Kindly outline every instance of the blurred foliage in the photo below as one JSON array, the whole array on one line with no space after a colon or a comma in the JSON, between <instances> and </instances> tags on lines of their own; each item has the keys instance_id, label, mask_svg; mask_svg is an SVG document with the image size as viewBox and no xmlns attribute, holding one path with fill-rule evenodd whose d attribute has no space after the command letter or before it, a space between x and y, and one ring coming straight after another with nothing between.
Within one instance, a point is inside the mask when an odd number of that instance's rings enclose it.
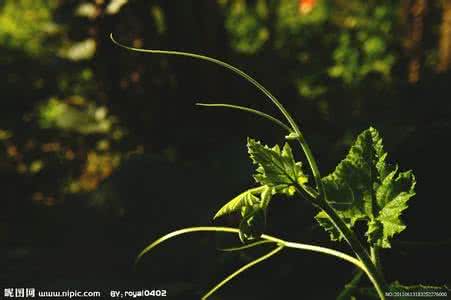
<instances>
[{"instance_id":1,"label":"blurred foliage","mask_svg":"<svg viewBox=\"0 0 451 300\"><path fill-rule=\"evenodd\" d=\"M53 98L44 103L39 107L38 112L39 123L42 128L53 128L65 131L70 131L82 134L107 133L111 131L114 119L108 117L107 107L97 107L80 97L70 99L70 102L76 104L76 106L67 103L59 99Z\"/></svg>"},{"instance_id":2,"label":"blurred foliage","mask_svg":"<svg viewBox=\"0 0 451 300\"><path fill-rule=\"evenodd\" d=\"M2 158L21 175L34 178L37 190L32 191L30 198L36 203L52 205L63 200L66 193L91 191L118 166L121 155L112 149L112 145L121 139L126 132L117 125L117 119L108 111L108 107L97 100L99 94L93 81L92 61L96 51L96 41L85 27L83 35L72 33L79 30L74 27L79 17L93 18L100 9L97 2L83 2L77 8L74 1L70 3L53 0L21 1L10 0L0 3L0 44L3 55L2 66L10 71L7 75L7 87L16 99L6 103L6 107L18 115L4 118L6 129L1 130L0 134L4 147ZM116 14L127 1L111 1L105 10L109 14ZM24 73L27 68L31 68L28 72L33 79L29 82L25 82ZM25 123L32 131L28 133L22 132L20 123ZM54 176L60 177L55 183L46 188ZM90 61L87 65L84 61Z\"/></svg>"},{"instance_id":3,"label":"blurred foliage","mask_svg":"<svg viewBox=\"0 0 451 300\"><path fill-rule=\"evenodd\" d=\"M305 65L317 74L326 73L332 78L340 79L346 84L356 84L370 74L379 74L384 80L389 80L397 54L393 46L396 46L393 37L396 20L396 13L400 6L399 1L315 1L297 1L293 0L275 1L262 0L258 1L230 0L225 2L226 16L226 27L231 39L231 46L239 52L246 54L254 54L264 50L265 46L274 48L291 56L297 57L297 66L292 66L300 70ZM299 94L308 98L316 98L322 95L327 91L327 87L323 84L325 78L311 73L306 77L305 72L299 71L294 75L293 82L297 82ZM312 57L319 43L328 54L329 58L323 56L319 59ZM335 33L333 37L323 30L327 29Z\"/></svg>"},{"instance_id":4,"label":"blurred foliage","mask_svg":"<svg viewBox=\"0 0 451 300\"><path fill-rule=\"evenodd\" d=\"M348 14L343 16L339 14L335 17L342 28L336 49L332 52L334 65L329 68L329 76L341 78L345 83L349 84L358 82L369 74L373 73L380 74L383 79L389 79L390 77L396 54L392 47L394 30L396 19L396 13L399 9L399 1L386 2L381 4L376 1L369 1L364 4L355 2L347 6ZM339 10L342 6L337 7Z\"/></svg>"},{"instance_id":5,"label":"blurred foliage","mask_svg":"<svg viewBox=\"0 0 451 300\"><path fill-rule=\"evenodd\" d=\"M227 14L225 26L231 36L231 45L240 52L248 54L254 54L269 40L269 30L264 22L268 19L268 6L265 0L260 0L254 5L247 5L245 1L232 1L227 8Z\"/></svg>"},{"instance_id":6,"label":"blurred foliage","mask_svg":"<svg viewBox=\"0 0 451 300\"><path fill-rule=\"evenodd\" d=\"M53 19L53 12L57 5L58 1L54 0L38 0L34 1L24 0L19 0L15 1L2 1L0 13L0 43L4 46L18 50L25 51L31 55L38 55L46 50L45 42L47 42L49 37L58 32L58 28Z\"/></svg>"},{"instance_id":7,"label":"blurred foliage","mask_svg":"<svg viewBox=\"0 0 451 300\"><path fill-rule=\"evenodd\" d=\"M92 58L95 52L96 46L96 44L94 40L90 38L73 44L65 48L61 49L61 57L69 59L74 61L90 59Z\"/></svg>"}]
</instances>

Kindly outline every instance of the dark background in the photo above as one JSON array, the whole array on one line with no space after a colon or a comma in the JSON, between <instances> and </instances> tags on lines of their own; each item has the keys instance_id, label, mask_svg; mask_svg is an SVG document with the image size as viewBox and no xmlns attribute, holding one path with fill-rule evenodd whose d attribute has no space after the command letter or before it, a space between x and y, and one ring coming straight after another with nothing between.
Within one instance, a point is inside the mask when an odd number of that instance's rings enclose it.
<instances>
[{"instance_id":1,"label":"dark background","mask_svg":"<svg viewBox=\"0 0 451 300\"><path fill-rule=\"evenodd\" d=\"M188 58L133 53L117 47L108 39L111 32L123 43L137 47L195 52L224 60L248 72L278 97L300 124L325 176L343 158L358 132L372 125L380 131L391 161L399 164L402 170L413 169L418 182L416 192L402 218L409 227L393 242L393 247L381 253L386 280L409 284L450 284L449 255L451 248L449 201L451 106L451 1L276 0L199 0L195 1L93 0L4 0L0 2L0 196L0 287L39 287L51 289L104 289L165 288L170 296L180 299L198 298L235 269L268 250L266 246L238 253L222 253L216 248L240 244L237 238L201 232L169 241L144 258L134 272L132 263L141 249L161 235L186 226L211 225L213 213L236 194L253 185L252 166L246 152L246 136L255 137L267 144L282 143L284 132L260 118L240 112L194 106L195 102L224 102L248 106L279 116L272 104L246 81L218 66ZM307 252L286 251L244 273L216 293L211 299L333 299L353 275L352 267L333 258ZM328 241L328 236L314 221L315 209L300 199L278 199L271 203L267 232L289 240L322 245L350 252L348 246ZM216 223L236 227L239 219L230 216ZM306 161L297 148L298 159Z\"/></svg>"}]
</instances>

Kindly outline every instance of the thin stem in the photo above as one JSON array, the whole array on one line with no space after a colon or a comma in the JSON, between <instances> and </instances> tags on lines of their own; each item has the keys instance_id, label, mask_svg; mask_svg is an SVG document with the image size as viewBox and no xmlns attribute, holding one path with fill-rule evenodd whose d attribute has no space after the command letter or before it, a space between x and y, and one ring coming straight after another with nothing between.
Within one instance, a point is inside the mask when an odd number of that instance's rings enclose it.
<instances>
[{"instance_id":1,"label":"thin stem","mask_svg":"<svg viewBox=\"0 0 451 300\"><path fill-rule=\"evenodd\" d=\"M353 264L367 274L370 279L372 275L361 261L345 253L335 250L319 246L286 241L266 234L261 234L262 239L261 244L265 242L278 244L278 248L277 248L266 255L244 266L221 282L205 295L203 299L205 299L227 282L243 271L275 254L284 247L321 253L337 257ZM143 256L144 255L163 242L180 235L195 232L223 232L239 234L239 229L228 227L204 226L200 227L193 227L180 229L167 234L161 237L142 250L137 257L135 263L135 267ZM257 242L251 246L256 246Z\"/></svg>"},{"instance_id":2,"label":"thin stem","mask_svg":"<svg viewBox=\"0 0 451 300\"><path fill-rule=\"evenodd\" d=\"M301 243L289 242L267 234L262 234L261 239L289 248L311 251L325 254L334 256L349 262L366 272L365 267L359 260L345 253L335 250L329 248L306 244ZM210 226L201 226L199 227L193 227L185 228L171 232L161 237L152 243L140 252L135 261L135 267L139 262L144 255L163 242L175 237L181 235L194 232L220 232L233 233L238 234L240 229L228 227Z\"/></svg>"},{"instance_id":3,"label":"thin stem","mask_svg":"<svg viewBox=\"0 0 451 300\"><path fill-rule=\"evenodd\" d=\"M243 246L227 248L219 248L218 250L222 251L227 252L239 251L255 247L263 244L274 243L274 242L267 240L261 240L256 242L248 244L247 244Z\"/></svg>"},{"instance_id":4,"label":"thin stem","mask_svg":"<svg viewBox=\"0 0 451 300\"><path fill-rule=\"evenodd\" d=\"M285 117L296 134L303 150L306 155L314 177L318 191L323 195L323 188L321 182L321 177L316 162L313 158L311 151L304 139L302 134L297 124L289 113L276 97L271 94L267 89L254 79L243 71L229 64L217 59L202 55L186 52L175 51L159 50L136 48L127 46L117 41L111 32L110 38L115 44L125 49L136 52L156 54L182 56L189 57L206 61L219 65L228 69L242 77L252 84L272 101L273 103Z\"/></svg>"},{"instance_id":5,"label":"thin stem","mask_svg":"<svg viewBox=\"0 0 451 300\"><path fill-rule=\"evenodd\" d=\"M258 82L250 76L243 71L231 65L220 60L203 55L196 54L187 52L174 51L160 50L146 49L130 47L120 43L114 38L112 32L109 37L115 44L121 47L132 51L146 53L183 56L208 61L215 64L222 66L228 69L242 77L252 84L270 99L274 103L287 119L291 126L296 125L290 114L286 110L280 102L264 87Z\"/></svg>"},{"instance_id":6,"label":"thin stem","mask_svg":"<svg viewBox=\"0 0 451 300\"><path fill-rule=\"evenodd\" d=\"M266 96L268 97L284 116L287 120L292 128L299 138L303 140L302 134L298 126L292 117L285 108L276 97L272 95L269 91L258 82L246 73L238 68L231 65L220 60L203 55L186 52L175 51L159 50L136 48L127 46L118 42L111 32L110 38L115 44L125 49L137 52L156 54L182 56L189 57L206 61L219 65L228 69L242 77L252 84ZM309 163L312 167L313 172L318 186L319 182L318 179L320 179L319 172L316 172L317 169L315 161L310 161L310 158L308 156ZM311 150L307 149L307 153Z\"/></svg>"},{"instance_id":7,"label":"thin stem","mask_svg":"<svg viewBox=\"0 0 451 300\"><path fill-rule=\"evenodd\" d=\"M288 248L290 248L315 252L326 254L337 257L341 259L349 262L353 264L364 271L366 273L368 272L363 264L357 259L349 255L339 251L319 246L304 244L292 242L285 242L283 245Z\"/></svg>"},{"instance_id":8,"label":"thin stem","mask_svg":"<svg viewBox=\"0 0 451 300\"><path fill-rule=\"evenodd\" d=\"M321 180L321 175L315 159L311 150L304 137L300 135L300 131L298 127L297 126L293 128L296 133L298 134L298 138L297 139L305 155L308 162L314 178L317 189L319 193L320 197L326 198L326 194Z\"/></svg>"},{"instance_id":9,"label":"thin stem","mask_svg":"<svg viewBox=\"0 0 451 300\"><path fill-rule=\"evenodd\" d=\"M201 231L218 232L239 233L239 230L235 228L225 227L220 227L206 226L204 227L193 227L185 228L171 232L163 236L156 240L141 251L138 255L135 261L135 266L137 265L142 257L151 250L163 242L175 237L181 235L194 232L203 232Z\"/></svg>"},{"instance_id":10,"label":"thin stem","mask_svg":"<svg viewBox=\"0 0 451 300\"><path fill-rule=\"evenodd\" d=\"M285 247L282 245L276 248L270 252L258 258L243 266L233 273L232 274L228 276L214 287L201 298L203 300L207 299L210 296L216 291L232 279L241 273L255 265L269 258L282 250Z\"/></svg>"},{"instance_id":11,"label":"thin stem","mask_svg":"<svg viewBox=\"0 0 451 300\"><path fill-rule=\"evenodd\" d=\"M258 115L267 119L281 127L289 132L292 132L291 128L284 123L278 119L270 115L260 111L250 108L236 105L228 104L217 103L213 104L207 103L197 103L195 104L199 106L212 107L221 107L235 109L244 111L252 113Z\"/></svg>"}]
</instances>

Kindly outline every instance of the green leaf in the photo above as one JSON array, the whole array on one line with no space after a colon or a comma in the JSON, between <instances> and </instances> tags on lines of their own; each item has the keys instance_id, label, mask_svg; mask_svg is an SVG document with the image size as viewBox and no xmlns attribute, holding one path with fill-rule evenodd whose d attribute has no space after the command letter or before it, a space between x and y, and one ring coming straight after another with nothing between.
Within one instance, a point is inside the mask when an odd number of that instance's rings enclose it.
<instances>
[{"instance_id":1,"label":"green leaf","mask_svg":"<svg viewBox=\"0 0 451 300\"><path fill-rule=\"evenodd\" d=\"M381 209L376 219L379 223L383 224L383 228L379 232L376 239L373 238L369 239L371 243L384 248L390 248L390 244L389 239L395 235L403 231L406 227L399 217L404 210L408 208L407 201L415 194L414 189L416 182L412 172L408 171L406 172L400 173L396 179L389 182L384 181L384 184L377 190L385 189L389 190L387 198L378 198Z\"/></svg>"},{"instance_id":2,"label":"green leaf","mask_svg":"<svg viewBox=\"0 0 451 300\"><path fill-rule=\"evenodd\" d=\"M271 148L253 139L249 138L247 145L249 154L252 160L257 166L257 174L254 175L255 180L260 184L275 187L275 186L284 185L289 186L297 183L301 185L307 183L307 176L301 171L302 164L299 162L295 162L291 148L287 142L282 149L277 145Z\"/></svg>"},{"instance_id":3,"label":"green leaf","mask_svg":"<svg viewBox=\"0 0 451 300\"><path fill-rule=\"evenodd\" d=\"M266 210L271 200L272 196L275 192L275 189L269 186L261 186L259 187L250 189L242 193L230 201L219 210L214 217L215 218L240 210L241 210L242 219L240 223L240 238L243 243L259 238L266 226Z\"/></svg>"},{"instance_id":4,"label":"green leaf","mask_svg":"<svg viewBox=\"0 0 451 300\"><path fill-rule=\"evenodd\" d=\"M356 221L362 220L367 222L368 228L366 235L370 244L385 248L390 248L390 239L395 235L406 229L400 218L401 213L407 208L407 201L414 195L415 177L411 171L399 172L397 167L386 162L387 154L383 148L382 140L376 129L370 128L360 134L344 160L339 163L334 172L322 179L326 194L329 202L345 222L348 227L353 227ZM321 226L330 233L332 240L338 240L342 238L325 213L321 212L315 217Z\"/></svg>"},{"instance_id":5,"label":"green leaf","mask_svg":"<svg viewBox=\"0 0 451 300\"><path fill-rule=\"evenodd\" d=\"M265 190L266 186L260 186L255 188L250 189L240 194L225 204L216 214L213 218L214 219L221 217L221 216L229 214L239 210L243 207L255 205L254 204L260 200L254 195L259 195Z\"/></svg>"}]
</instances>

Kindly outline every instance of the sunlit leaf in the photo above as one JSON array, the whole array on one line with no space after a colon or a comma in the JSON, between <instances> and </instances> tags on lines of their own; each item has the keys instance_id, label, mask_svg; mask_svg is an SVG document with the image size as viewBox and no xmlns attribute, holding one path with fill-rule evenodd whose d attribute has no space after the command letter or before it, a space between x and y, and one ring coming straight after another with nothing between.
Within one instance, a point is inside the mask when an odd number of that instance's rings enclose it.
<instances>
[{"instance_id":1,"label":"sunlit leaf","mask_svg":"<svg viewBox=\"0 0 451 300\"><path fill-rule=\"evenodd\" d=\"M231 200L226 204L215 214L214 219L222 216L228 214L238 211L243 207L248 206L252 206L260 200L254 195L260 195L266 187L264 186L259 187L250 189L240 194Z\"/></svg>"},{"instance_id":2,"label":"sunlit leaf","mask_svg":"<svg viewBox=\"0 0 451 300\"><path fill-rule=\"evenodd\" d=\"M287 142L282 149L277 145L271 148L267 146L263 145L259 142L250 138L249 137L247 146L249 154L252 160L257 166L257 172L254 176L255 180L262 185L277 186L282 185L305 184L308 180L306 175L302 172L302 164L294 160L293 154L291 148Z\"/></svg>"},{"instance_id":3,"label":"sunlit leaf","mask_svg":"<svg viewBox=\"0 0 451 300\"><path fill-rule=\"evenodd\" d=\"M346 157L337 167L334 172L322 179L328 200L333 207L349 227L353 227L356 221L361 220L367 222L368 228L366 235L370 244L389 249L391 237L406 229L400 218L401 213L407 208L407 201L414 195L415 179L411 171L399 172L397 167L386 162L387 154L383 149L382 140L375 128L370 128L360 134ZM320 212L316 217L321 226L330 233L332 240L341 239L340 235L324 212Z\"/></svg>"}]
</instances>

